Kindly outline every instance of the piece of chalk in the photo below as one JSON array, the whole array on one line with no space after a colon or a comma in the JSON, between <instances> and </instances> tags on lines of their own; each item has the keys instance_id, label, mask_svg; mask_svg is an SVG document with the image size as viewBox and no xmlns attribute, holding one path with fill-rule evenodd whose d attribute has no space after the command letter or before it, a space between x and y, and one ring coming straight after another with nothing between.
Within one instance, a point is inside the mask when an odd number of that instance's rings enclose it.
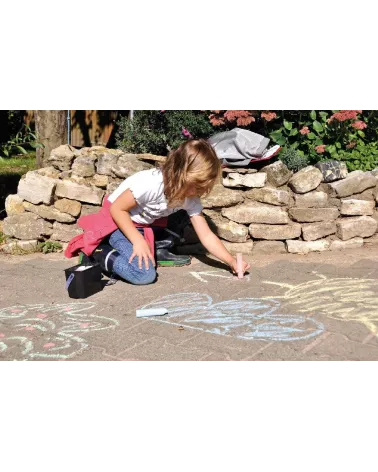
<instances>
[{"instance_id":1,"label":"piece of chalk","mask_svg":"<svg viewBox=\"0 0 378 472\"><path fill-rule=\"evenodd\" d=\"M136 310L136 317L140 317L159 316L168 314L168 310L165 308L157 308L153 309L142 309Z\"/></svg>"},{"instance_id":2,"label":"piece of chalk","mask_svg":"<svg viewBox=\"0 0 378 472\"><path fill-rule=\"evenodd\" d=\"M241 253L237 253L236 255L237 263L237 270L238 278L241 279L242 279L244 274L243 273L243 264L242 255Z\"/></svg>"}]
</instances>

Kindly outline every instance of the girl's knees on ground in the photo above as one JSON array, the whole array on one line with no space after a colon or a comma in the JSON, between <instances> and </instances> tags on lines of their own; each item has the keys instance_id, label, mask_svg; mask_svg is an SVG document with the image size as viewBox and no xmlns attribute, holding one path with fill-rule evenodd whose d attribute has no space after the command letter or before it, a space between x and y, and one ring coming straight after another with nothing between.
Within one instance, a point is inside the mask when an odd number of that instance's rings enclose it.
<instances>
[{"instance_id":1,"label":"girl's knees on ground","mask_svg":"<svg viewBox=\"0 0 378 472\"><path fill-rule=\"evenodd\" d=\"M156 270L155 268L150 266L148 270L144 269L146 268L134 270L132 274L132 280L129 281L132 283L138 285L145 285L152 284L156 279Z\"/></svg>"}]
</instances>

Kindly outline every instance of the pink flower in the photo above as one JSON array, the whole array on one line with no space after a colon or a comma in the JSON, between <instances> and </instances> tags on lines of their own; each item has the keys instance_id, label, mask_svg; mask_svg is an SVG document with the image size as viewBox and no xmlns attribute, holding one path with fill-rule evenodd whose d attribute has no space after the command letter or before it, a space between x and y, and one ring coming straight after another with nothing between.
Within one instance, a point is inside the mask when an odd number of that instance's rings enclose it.
<instances>
[{"instance_id":1,"label":"pink flower","mask_svg":"<svg viewBox=\"0 0 378 472\"><path fill-rule=\"evenodd\" d=\"M325 151L325 145L319 145L315 147L316 152L319 153L324 153Z\"/></svg>"},{"instance_id":2,"label":"pink flower","mask_svg":"<svg viewBox=\"0 0 378 472\"><path fill-rule=\"evenodd\" d=\"M302 135L306 135L310 133L310 131L308 127L306 126L307 127L303 127L300 131L300 132Z\"/></svg>"},{"instance_id":3,"label":"pink flower","mask_svg":"<svg viewBox=\"0 0 378 472\"><path fill-rule=\"evenodd\" d=\"M351 126L356 129L359 130L365 129L367 126L365 122L361 121L355 121Z\"/></svg>"},{"instance_id":4,"label":"pink flower","mask_svg":"<svg viewBox=\"0 0 378 472\"><path fill-rule=\"evenodd\" d=\"M355 111L343 110L334 114L330 117L329 122L331 122L334 120L341 122L348 120L356 120L357 118L357 114L363 112L359 110Z\"/></svg>"},{"instance_id":5,"label":"pink flower","mask_svg":"<svg viewBox=\"0 0 378 472\"><path fill-rule=\"evenodd\" d=\"M192 138L192 136L190 132L185 128L182 128L182 133L184 136L184 137L188 138Z\"/></svg>"},{"instance_id":6,"label":"pink flower","mask_svg":"<svg viewBox=\"0 0 378 472\"><path fill-rule=\"evenodd\" d=\"M277 117L276 113L272 112L262 112L261 114L261 118L262 118L269 122L276 118L278 118Z\"/></svg>"}]
</instances>

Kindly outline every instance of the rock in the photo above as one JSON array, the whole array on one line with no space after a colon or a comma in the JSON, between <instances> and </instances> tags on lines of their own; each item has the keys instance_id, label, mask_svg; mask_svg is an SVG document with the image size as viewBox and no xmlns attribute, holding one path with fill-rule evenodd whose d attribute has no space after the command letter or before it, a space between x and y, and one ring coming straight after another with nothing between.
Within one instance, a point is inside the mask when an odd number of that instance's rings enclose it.
<instances>
[{"instance_id":1,"label":"rock","mask_svg":"<svg viewBox=\"0 0 378 472\"><path fill-rule=\"evenodd\" d=\"M135 157L140 160L145 161L164 162L166 161L167 157L165 156L159 156L147 153L143 154L136 154Z\"/></svg>"},{"instance_id":2,"label":"rock","mask_svg":"<svg viewBox=\"0 0 378 472\"><path fill-rule=\"evenodd\" d=\"M244 168L232 167L234 168L224 167L226 168L222 168L222 173L228 174L229 173L249 174L257 173L257 169L251 168Z\"/></svg>"},{"instance_id":3,"label":"rock","mask_svg":"<svg viewBox=\"0 0 378 472\"><path fill-rule=\"evenodd\" d=\"M312 166L308 166L295 173L292 177L289 182L289 186L297 193L303 194L311 191L317 188L322 181L323 175L320 170Z\"/></svg>"},{"instance_id":4,"label":"rock","mask_svg":"<svg viewBox=\"0 0 378 472\"><path fill-rule=\"evenodd\" d=\"M372 215L374 211L375 205L374 201L361 200L351 199L341 199L341 207L340 211L341 215L361 215L359 216L368 215Z\"/></svg>"},{"instance_id":5,"label":"rock","mask_svg":"<svg viewBox=\"0 0 378 472\"><path fill-rule=\"evenodd\" d=\"M295 223L290 224L282 225L253 224L249 225L249 232L252 237L256 239L277 240L281 240L294 239L300 237L301 233L301 225Z\"/></svg>"},{"instance_id":6,"label":"rock","mask_svg":"<svg viewBox=\"0 0 378 472\"><path fill-rule=\"evenodd\" d=\"M282 161L279 160L275 162L262 168L261 171L267 173L267 179L268 183L276 187L279 187L285 184L289 181L293 174Z\"/></svg>"},{"instance_id":7,"label":"rock","mask_svg":"<svg viewBox=\"0 0 378 472\"><path fill-rule=\"evenodd\" d=\"M357 238L353 238L346 241L335 240L330 243L330 249L331 251L338 250L342 250L358 248L363 246L364 242L363 238L359 237L355 237Z\"/></svg>"},{"instance_id":8,"label":"rock","mask_svg":"<svg viewBox=\"0 0 378 472\"><path fill-rule=\"evenodd\" d=\"M256 254L276 254L285 253L287 252L286 247L284 242L280 241L255 241L254 244L254 251L252 251Z\"/></svg>"},{"instance_id":9,"label":"rock","mask_svg":"<svg viewBox=\"0 0 378 472\"><path fill-rule=\"evenodd\" d=\"M112 172L118 177L124 179L136 173L141 171L150 169L154 167L152 165L137 159L134 154L125 154L120 156L117 162L117 164L112 167Z\"/></svg>"},{"instance_id":10,"label":"rock","mask_svg":"<svg viewBox=\"0 0 378 472\"><path fill-rule=\"evenodd\" d=\"M5 200L5 210L8 216L20 214L25 212L25 209L23 205L23 200L17 194L15 195L8 195L8 196Z\"/></svg>"},{"instance_id":11,"label":"rock","mask_svg":"<svg viewBox=\"0 0 378 472\"><path fill-rule=\"evenodd\" d=\"M376 232L377 228L377 221L373 218L369 216L363 216L359 217L341 218L336 222L337 226L337 235L340 239L344 241L356 237L370 237Z\"/></svg>"},{"instance_id":12,"label":"rock","mask_svg":"<svg viewBox=\"0 0 378 472\"><path fill-rule=\"evenodd\" d=\"M48 205L51 203L54 191L56 186L57 180L47 177L39 175L37 171L28 171L24 179L19 180L18 190L18 194L20 198L35 204L44 203Z\"/></svg>"},{"instance_id":13,"label":"rock","mask_svg":"<svg viewBox=\"0 0 378 472\"><path fill-rule=\"evenodd\" d=\"M79 216L86 216L90 214L98 213L101 208L101 206L97 205L82 205L81 208L81 215Z\"/></svg>"},{"instance_id":14,"label":"rock","mask_svg":"<svg viewBox=\"0 0 378 472\"><path fill-rule=\"evenodd\" d=\"M289 205L290 196L289 192L269 187L265 187L263 188L256 188L245 192L244 196L252 200L273 205Z\"/></svg>"},{"instance_id":15,"label":"rock","mask_svg":"<svg viewBox=\"0 0 378 472\"><path fill-rule=\"evenodd\" d=\"M216 234L221 238L231 242L245 242L248 238L248 228L222 217L219 213L211 210L204 210L204 213L211 229Z\"/></svg>"},{"instance_id":16,"label":"rock","mask_svg":"<svg viewBox=\"0 0 378 472\"><path fill-rule=\"evenodd\" d=\"M72 170L67 170L69 171L64 171L60 172L58 176L60 180L66 179L70 179L72 176Z\"/></svg>"},{"instance_id":17,"label":"rock","mask_svg":"<svg viewBox=\"0 0 378 472\"><path fill-rule=\"evenodd\" d=\"M51 240L58 241L68 242L74 237L82 233L82 229L76 224L72 224L68 225L57 222L56 221L53 225L53 232L51 236Z\"/></svg>"},{"instance_id":18,"label":"rock","mask_svg":"<svg viewBox=\"0 0 378 472\"><path fill-rule=\"evenodd\" d=\"M303 208L315 208L326 207L328 202L328 196L326 192L320 191L314 191L304 194L294 194L295 206Z\"/></svg>"},{"instance_id":19,"label":"rock","mask_svg":"<svg viewBox=\"0 0 378 472\"><path fill-rule=\"evenodd\" d=\"M112 175L112 169L117 163L119 156L120 155L112 153L108 150L100 154L96 167L97 171L98 174L107 175Z\"/></svg>"},{"instance_id":20,"label":"rock","mask_svg":"<svg viewBox=\"0 0 378 472\"><path fill-rule=\"evenodd\" d=\"M100 188L106 189L109 183L109 178L107 175L103 175L95 174L92 179L90 179L88 183Z\"/></svg>"},{"instance_id":21,"label":"rock","mask_svg":"<svg viewBox=\"0 0 378 472\"><path fill-rule=\"evenodd\" d=\"M351 197L352 199L359 200L371 201L375 202L375 188L370 188L372 189L368 189L361 193L357 194L353 194Z\"/></svg>"},{"instance_id":22,"label":"rock","mask_svg":"<svg viewBox=\"0 0 378 472\"><path fill-rule=\"evenodd\" d=\"M312 241L317 240L329 235L336 233L336 222L332 221L332 222L327 221L323 222L320 222L302 225L302 236L305 241Z\"/></svg>"},{"instance_id":23,"label":"rock","mask_svg":"<svg viewBox=\"0 0 378 472\"><path fill-rule=\"evenodd\" d=\"M266 173L245 174L233 173L228 173L227 177L223 178L223 185L226 187L232 187L230 188L239 187L264 187L266 180Z\"/></svg>"},{"instance_id":24,"label":"rock","mask_svg":"<svg viewBox=\"0 0 378 472\"><path fill-rule=\"evenodd\" d=\"M314 166L322 172L323 178L323 182L327 183L346 178L348 174L348 170L346 164L343 162L335 160L330 160L326 161L319 162Z\"/></svg>"},{"instance_id":25,"label":"rock","mask_svg":"<svg viewBox=\"0 0 378 472\"><path fill-rule=\"evenodd\" d=\"M21 240L28 240L41 239L42 236L51 235L52 231L52 224L40 218L32 213L26 212L22 214L10 216L4 219L3 226L3 230L4 234Z\"/></svg>"},{"instance_id":26,"label":"rock","mask_svg":"<svg viewBox=\"0 0 378 472\"><path fill-rule=\"evenodd\" d=\"M371 215L373 219L377 222L377 228L376 232L378 232L378 210L374 210L373 215Z\"/></svg>"},{"instance_id":27,"label":"rock","mask_svg":"<svg viewBox=\"0 0 378 472\"><path fill-rule=\"evenodd\" d=\"M254 244L252 240L249 240L249 241L241 243L234 243L226 241L223 241L223 243L226 248L232 255L236 255L238 253L248 255L252 253Z\"/></svg>"},{"instance_id":28,"label":"rock","mask_svg":"<svg viewBox=\"0 0 378 472\"><path fill-rule=\"evenodd\" d=\"M24 206L26 210L35 214L36 214L42 218L49 220L58 221L64 223L70 223L75 221L75 218L71 215L62 212L51 206L41 205L35 205L28 202L24 202Z\"/></svg>"},{"instance_id":29,"label":"rock","mask_svg":"<svg viewBox=\"0 0 378 472\"><path fill-rule=\"evenodd\" d=\"M364 244L366 247L370 247L378 245L378 234L376 234L371 237L364 239Z\"/></svg>"},{"instance_id":30,"label":"rock","mask_svg":"<svg viewBox=\"0 0 378 472\"><path fill-rule=\"evenodd\" d=\"M94 176L95 172L95 163L93 157L87 156L80 156L75 159L75 160L72 166L72 174L83 177L90 177Z\"/></svg>"},{"instance_id":31,"label":"rock","mask_svg":"<svg viewBox=\"0 0 378 472\"><path fill-rule=\"evenodd\" d=\"M59 200L58 200L54 203L54 207L58 210L64 213L66 213L75 217L76 217L80 214L81 210L81 203L77 201L64 198Z\"/></svg>"},{"instance_id":32,"label":"rock","mask_svg":"<svg viewBox=\"0 0 378 472\"><path fill-rule=\"evenodd\" d=\"M1 247L1 249L4 253L8 254L17 255L36 252L38 249L38 241L36 240L21 240L17 241L13 241L8 243Z\"/></svg>"},{"instance_id":33,"label":"rock","mask_svg":"<svg viewBox=\"0 0 378 472\"><path fill-rule=\"evenodd\" d=\"M201 199L201 202L204 208L227 207L235 205L244 201L243 192L235 190L231 190L226 188L220 184L215 185L210 194L206 197Z\"/></svg>"},{"instance_id":34,"label":"rock","mask_svg":"<svg viewBox=\"0 0 378 472\"><path fill-rule=\"evenodd\" d=\"M319 252L328 250L330 246L329 242L325 240L321 240L308 242L296 240L290 241L290 240L286 242L287 246L288 253L304 254L308 254L310 252Z\"/></svg>"},{"instance_id":35,"label":"rock","mask_svg":"<svg viewBox=\"0 0 378 472\"><path fill-rule=\"evenodd\" d=\"M289 214L292 219L299 222L309 222L331 221L337 219L339 215L338 209L334 207L328 208L300 208L294 207L289 209Z\"/></svg>"},{"instance_id":36,"label":"rock","mask_svg":"<svg viewBox=\"0 0 378 472\"><path fill-rule=\"evenodd\" d=\"M318 188L317 191L321 191L327 194L329 199L334 198L338 198L338 196L336 190L332 187L332 183L321 183Z\"/></svg>"},{"instance_id":37,"label":"rock","mask_svg":"<svg viewBox=\"0 0 378 472\"><path fill-rule=\"evenodd\" d=\"M44 167L40 169L36 170L36 173L40 175L54 179L58 179L61 173L61 172L53 167L54 166L50 166L48 167Z\"/></svg>"},{"instance_id":38,"label":"rock","mask_svg":"<svg viewBox=\"0 0 378 472\"><path fill-rule=\"evenodd\" d=\"M112 193L119 187L120 183L121 182L112 182L107 185L106 194L109 195Z\"/></svg>"},{"instance_id":39,"label":"rock","mask_svg":"<svg viewBox=\"0 0 378 472\"><path fill-rule=\"evenodd\" d=\"M345 197L360 193L369 188L376 187L377 182L376 178L368 172L354 171L348 175L345 179L329 184L336 192L339 197Z\"/></svg>"},{"instance_id":40,"label":"rock","mask_svg":"<svg viewBox=\"0 0 378 472\"><path fill-rule=\"evenodd\" d=\"M286 211L278 207L252 201L245 201L245 202L235 207L227 208L222 209L222 215L229 219L238 223L242 223L246 224L253 223L276 224L285 224L289 222L289 218Z\"/></svg>"},{"instance_id":41,"label":"rock","mask_svg":"<svg viewBox=\"0 0 378 472\"><path fill-rule=\"evenodd\" d=\"M58 182L56 189L56 195L60 197L64 197L73 200L77 200L81 202L96 204L101 204L104 195L104 191L93 186L87 186L66 180L64 181Z\"/></svg>"},{"instance_id":42,"label":"rock","mask_svg":"<svg viewBox=\"0 0 378 472\"><path fill-rule=\"evenodd\" d=\"M374 177L378 178L378 168L376 168L372 170L371 173Z\"/></svg>"},{"instance_id":43,"label":"rock","mask_svg":"<svg viewBox=\"0 0 378 472\"><path fill-rule=\"evenodd\" d=\"M72 162L75 157L79 155L79 152L73 147L67 144L59 146L52 151L49 158L48 157L47 162L55 168L62 171L66 171L70 170Z\"/></svg>"}]
</instances>

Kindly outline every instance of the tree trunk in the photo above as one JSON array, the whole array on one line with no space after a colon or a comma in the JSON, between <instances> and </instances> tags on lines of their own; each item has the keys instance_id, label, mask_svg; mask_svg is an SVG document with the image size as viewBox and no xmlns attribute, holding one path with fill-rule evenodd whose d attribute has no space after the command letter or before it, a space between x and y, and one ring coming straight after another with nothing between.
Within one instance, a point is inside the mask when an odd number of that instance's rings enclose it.
<instances>
[{"instance_id":1,"label":"tree trunk","mask_svg":"<svg viewBox=\"0 0 378 472\"><path fill-rule=\"evenodd\" d=\"M46 165L46 162L52 150L63 144L67 144L67 111L63 110L35 110L35 123L37 138L44 146L43 148L39 147L37 150L37 166L42 167Z\"/></svg>"}]
</instances>

